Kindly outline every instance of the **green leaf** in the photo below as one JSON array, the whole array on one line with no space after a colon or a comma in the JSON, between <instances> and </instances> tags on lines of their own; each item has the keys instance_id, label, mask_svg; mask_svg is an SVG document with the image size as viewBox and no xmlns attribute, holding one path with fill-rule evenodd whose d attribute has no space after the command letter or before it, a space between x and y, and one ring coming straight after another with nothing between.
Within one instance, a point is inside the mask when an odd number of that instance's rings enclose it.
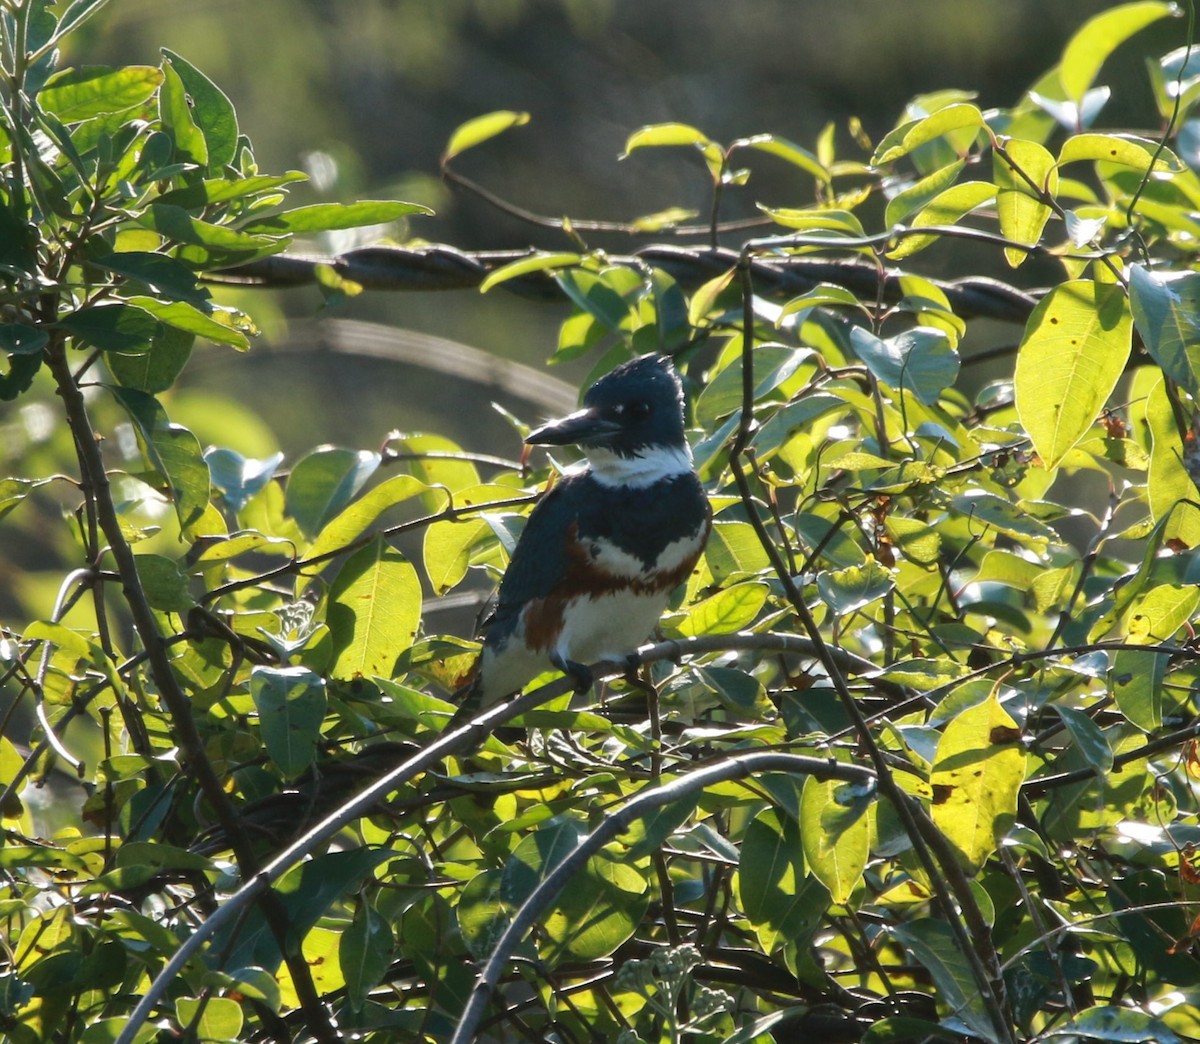
<instances>
[{"instance_id":1,"label":"green leaf","mask_svg":"<svg viewBox=\"0 0 1200 1044\"><path fill-rule=\"evenodd\" d=\"M743 629L755 620L765 603L769 590L764 583L748 582L734 585L690 607L683 618L677 622L677 632L686 637L694 637L707 634L727 634Z\"/></svg>"},{"instance_id":2,"label":"green leaf","mask_svg":"<svg viewBox=\"0 0 1200 1044\"><path fill-rule=\"evenodd\" d=\"M1090 715L1077 708L1056 703L1051 705L1058 714L1071 737L1076 748L1083 756L1087 763L1101 773L1108 773L1113 767L1113 752L1102 730L1096 724ZM1129 712L1122 706L1118 696L1118 704L1128 718ZM1133 657L1145 654L1133 653ZM1117 654L1118 658L1122 655L1123 650Z\"/></svg>"},{"instance_id":3,"label":"green leaf","mask_svg":"<svg viewBox=\"0 0 1200 1044\"><path fill-rule=\"evenodd\" d=\"M132 297L129 303L149 313L161 322L184 332L203 337L212 342L244 350L250 348L249 340L241 331L221 322L185 301L174 301L166 302L150 297Z\"/></svg>"},{"instance_id":4,"label":"green leaf","mask_svg":"<svg viewBox=\"0 0 1200 1044\"><path fill-rule=\"evenodd\" d=\"M891 572L870 557L862 566L850 566L837 570L820 572L816 577L817 588L821 598L837 616L841 616L854 612L884 596L894 588L896 582Z\"/></svg>"},{"instance_id":5,"label":"green leaf","mask_svg":"<svg viewBox=\"0 0 1200 1044\"><path fill-rule=\"evenodd\" d=\"M129 66L114 70L103 67L87 67L69 70L51 80L38 94L37 99L40 106L67 124L78 122L95 116L123 111L148 100L163 81L163 74L159 69L147 66Z\"/></svg>"},{"instance_id":6,"label":"green leaf","mask_svg":"<svg viewBox=\"0 0 1200 1044\"><path fill-rule=\"evenodd\" d=\"M380 864L396 856L390 848L378 849L360 847L346 851L330 852L305 861L284 875L274 888L281 904L291 940L301 940L339 898L357 887ZM272 973L282 961L278 945L263 913L261 904L255 904L243 918L236 919L216 933L213 944L216 951L227 955L226 966L232 968L261 967Z\"/></svg>"},{"instance_id":7,"label":"green leaf","mask_svg":"<svg viewBox=\"0 0 1200 1044\"><path fill-rule=\"evenodd\" d=\"M271 234L306 234L390 223L408 214L433 214L432 210L421 205L397 201L378 201L365 200L347 204L316 204L302 207L247 222L240 230L251 234L261 232Z\"/></svg>"},{"instance_id":8,"label":"green leaf","mask_svg":"<svg viewBox=\"0 0 1200 1044\"><path fill-rule=\"evenodd\" d=\"M156 203L188 209L200 210L211 205L263 194L292 183L307 181L309 176L299 171L290 171L282 175L257 175L246 177L211 178L171 190L158 197Z\"/></svg>"},{"instance_id":9,"label":"green leaf","mask_svg":"<svg viewBox=\"0 0 1200 1044\"><path fill-rule=\"evenodd\" d=\"M815 877L806 876L800 827L797 821L773 808L768 808L757 815L747 828L741 848L737 885L741 909L754 928L765 951L771 952L781 943L803 947L813 935L829 903L828 891Z\"/></svg>"},{"instance_id":10,"label":"green leaf","mask_svg":"<svg viewBox=\"0 0 1200 1044\"><path fill-rule=\"evenodd\" d=\"M206 76L176 53L163 48L167 66L177 74L188 96L193 123L202 133L206 143L207 167L217 173L226 165L232 163L237 150L238 128L235 110L227 96Z\"/></svg>"},{"instance_id":11,"label":"green leaf","mask_svg":"<svg viewBox=\"0 0 1200 1044\"><path fill-rule=\"evenodd\" d=\"M713 311L719 295L729 287L737 273L736 268L732 268L722 274L707 281L693 293L689 303L688 315L690 326L697 327L703 325Z\"/></svg>"},{"instance_id":12,"label":"green leaf","mask_svg":"<svg viewBox=\"0 0 1200 1044\"><path fill-rule=\"evenodd\" d=\"M0 479L0 519L2 519L28 497L29 493L43 483L32 480L10 477Z\"/></svg>"},{"instance_id":13,"label":"green leaf","mask_svg":"<svg viewBox=\"0 0 1200 1044\"><path fill-rule=\"evenodd\" d=\"M1121 285L1073 281L1058 285L1041 300L1028 321L1016 364L1014 384L1017 413L1047 468L1054 468L1084 435L1099 415L1122 373L1131 348L1132 320Z\"/></svg>"},{"instance_id":14,"label":"green leaf","mask_svg":"<svg viewBox=\"0 0 1200 1044\"><path fill-rule=\"evenodd\" d=\"M705 558L717 584L723 585L731 579L760 575L771 568L770 559L753 526L749 522L720 520L714 524L705 553Z\"/></svg>"},{"instance_id":15,"label":"green leaf","mask_svg":"<svg viewBox=\"0 0 1200 1044\"><path fill-rule=\"evenodd\" d=\"M927 175L894 196L889 200L885 212L885 224L889 227L895 226L906 219L909 215L921 209L944 193L952 186L965 166L965 161L959 159Z\"/></svg>"},{"instance_id":16,"label":"green leaf","mask_svg":"<svg viewBox=\"0 0 1200 1044\"><path fill-rule=\"evenodd\" d=\"M195 606L196 602L189 589L188 579L173 560L162 556L150 554L138 554L136 558L138 575L150 606L155 609L165 612L185 613Z\"/></svg>"},{"instance_id":17,"label":"green leaf","mask_svg":"<svg viewBox=\"0 0 1200 1044\"><path fill-rule=\"evenodd\" d=\"M611 853L602 850L590 858L562 892L542 921L542 928L551 944L540 951L539 956L553 964L560 960L593 961L610 955L633 936L646 912L650 898L646 881L637 869Z\"/></svg>"},{"instance_id":18,"label":"green leaf","mask_svg":"<svg viewBox=\"0 0 1200 1044\"><path fill-rule=\"evenodd\" d=\"M870 850L870 796L858 788L836 780L821 780L810 776L805 781L801 796L800 823L804 854L809 870L827 888L834 903L846 905L862 879Z\"/></svg>"},{"instance_id":19,"label":"green leaf","mask_svg":"<svg viewBox=\"0 0 1200 1044\"><path fill-rule=\"evenodd\" d=\"M449 521L433 522L426 530L423 545L424 565L435 595L442 597L459 584L465 577L469 568L471 552L480 543L494 539L494 533L487 521L476 518L459 522Z\"/></svg>"},{"instance_id":20,"label":"green leaf","mask_svg":"<svg viewBox=\"0 0 1200 1044\"><path fill-rule=\"evenodd\" d=\"M547 252L536 252L531 256L503 265L489 273L480 285L480 293L486 292L495 286L512 279L535 272L545 272L578 265L582 259L582 254L567 252L551 253Z\"/></svg>"},{"instance_id":21,"label":"green leaf","mask_svg":"<svg viewBox=\"0 0 1200 1044\"><path fill-rule=\"evenodd\" d=\"M951 226L958 223L963 217L980 207L993 201L996 196L996 186L989 182L969 181L945 189L924 205L909 223L909 228L916 229L937 226ZM894 248L887 253L890 258L902 259L930 245L939 238L936 234L922 235L905 235Z\"/></svg>"},{"instance_id":22,"label":"green leaf","mask_svg":"<svg viewBox=\"0 0 1200 1044\"><path fill-rule=\"evenodd\" d=\"M1188 168L1168 149L1161 147L1159 142L1126 134L1081 133L1068 138L1063 145L1057 162L1060 167L1072 162L1091 160L1111 163L1157 173L1180 173Z\"/></svg>"},{"instance_id":23,"label":"green leaf","mask_svg":"<svg viewBox=\"0 0 1200 1044\"><path fill-rule=\"evenodd\" d=\"M680 146L693 146L702 150L714 145L710 138L695 127L682 123L671 122L645 126L632 133L627 140L620 158L626 157L635 149L647 147Z\"/></svg>"},{"instance_id":24,"label":"green leaf","mask_svg":"<svg viewBox=\"0 0 1200 1044\"><path fill-rule=\"evenodd\" d=\"M955 716L947 724L938 745L930 776L932 792L932 819L970 872L978 871L1015 820L1018 793L1025 775L1025 754L1016 724L993 695Z\"/></svg>"},{"instance_id":25,"label":"green leaf","mask_svg":"<svg viewBox=\"0 0 1200 1044\"><path fill-rule=\"evenodd\" d=\"M162 128L169 135L174 147L174 158L181 162L192 164L202 169L206 168L208 163L208 145L202 130L196 125L183 81L176 69L169 63L163 66L164 79L158 97L159 116Z\"/></svg>"},{"instance_id":26,"label":"green leaf","mask_svg":"<svg viewBox=\"0 0 1200 1044\"><path fill-rule=\"evenodd\" d=\"M561 960L593 960L606 956L631 937L649 903L648 890L643 876L611 852L603 850L592 856L559 895L541 923L550 943L539 955L553 964ZM500 900L515 908L580 844L581 826L564 818L556 817L518 842L505 864L499 890Z\"/></svg>"},{"instance_id":27,"label":"green leaf","mask_svg":"<svg viewBox=\"0 0 1200 1044\"><path fill-rule=\"evenodd\" d=\"M1157 1044L1182 1044L1182 1039L1161 1020L1143 1011L1110 1005L1088 1008L1042 1035L1047 1041L1061 1038L1066 1041L1111 1042L1115 1044L1140 1044L1149 1040Z\"/></svg>"},{"instance_id":28,"label":"green leaf","mask_svg":"<svg viewBox=\"0 0 1200 1044\"><path fill-rule=\"evenodd\" d=\"M284 776L290 779L296 777L313 763L326 709L326 681L313 671L300 666L276 667L255 666L250 675L250 692L259 716L259 731L268 754Z\"/></svg>"},{"instance_id":29,"label":"green leaf","mask_svg":"<svg viewBox=\"0 0 1200 1044\"><path fill-rule=\"evenodd\" d=\"M859 238L866 235L860 220L848 210L824 208L804 209L759 207L777 224L803 232L819 232L826 231L832 233L830 239L842 237Z\"/></svg>"},{"instance_id":30,"label":"green leaf","mask_svg":"<svg viewBox=\"0 0 1200 1044\"><path fill-rule=\"evenodd\" d=\"M177 260L163 254L141 251L130 251L104 255L88 259L89 263L118 275L140 282L159 295L200 305L210 297L208 291L198 287L196 277L192 270Z\"/></svg>"},{"instance_id":31,"label":"green leaf","mask_svg":"<svg viewBox=\"0 0 1200 1044\"><path fill-rule=\"evenodd\" d=\"M249 234L194 218L180 207L158 203L148 207L137 220L141 224L178 243L191 244L209 249L219 256L229 255L232 260L238 260L275 252L287 245L288 237Z\"/></svg>"},{"instance_id":32,"label":"green leaf","mask_svg":"<svg viewBox=\"0 0 1200 1044\"><path fill-rule=\"evenodd\" d=\"M480 144L485 141L514 127L526 124L530 121L530 113L500 110L474 118L459 126L452 134L441 160L443 164L463 152Z\"/></svg>"},{"instance_id":33,"label":"green leaf","mask_svg":"<svg viewBox=\"0 0 1200 1044\"><path fill-rule=\"evenodd\" d=\"M928 970L939 992L941 1001L986 1041L998 1042L979 984L973 979L967 957L959 950L952 929L944 921L924 918L894 927L891 934L913 954L914 958Z\"/></svg>"},{"instance_id":34,"label":"green leaf","mask_svg":"<svg viewBox=\"0 0 1200 1044\"><path fill-rule=\"evenodd\" d=\"M141 449L153 467L164 479L171 489L180 524L185 533L204 515L209 503L210 481L208 467L203 457L198 440L188 429L170 422L163 408L153 396L130 388L113 387L112 393L131 416Z\"/></svg>"},{"instance_id":35,"label":"green leaf","mask_svg":"<svg viewBox=\"0 0 1200 1044\"><path fill-rule=\"evenodd\" d=\"M291 471L287 484L285 509L306 535L315 536L327 522L347 506L380 464L381 458L378 453L325 446L314 450L300 460Z\"/></svg>"},{"instance_id":36,"label":"green leaf","mask_svg":"<svg viewBox=\"0 0 1200 1044\"><path fill-rule=\"evenodd\" d=\"M385 511L416 496L442 492L438 490L431 491L429 486L410 475L396 475L390 477L358 498L323 526L305 553L305 557L311 560L331 553L346 546L355 540Z\"/></svg>"},{"instance_id":37,"label":"green leaf","mask_svg":"<svg viewBox=\"0 0 1200 1044\"><path fill-rule=\"evenodd\" d=\"M1129 266L1130 302L1134 325L1148 352L1164 373L1195 397L1200 397L1200 272L1157 272L1135 262Z\"/></svg>"},{"instance_id":38,"label":"green leaf","mask_svg":"<svg viewBox=\"0 0 1200 1044\"><path fill-rule=\"evenodd\" d=\"M230 1041L237 1040L243 1026L243 1014L238 1002L230 998L208 996L203 998L179 998L175 1003L176 1018L180 1025L189 1029L188 1037L203 1042Z\"/></svg>"},{"instance_id":39,"label":"green leaf","mask_svg":"<svg viewBox=\"0 0 1200 1044\"><path fill-rule=\"evenodd\" d=\"M772 134L761 134L750 137L736 140L729 145L729 153L740 148L749 148L775 156L811 174L821 183L828 184L832 181L829 171L814 154L790 141Z\"/></svg>"},{"instance_id":40,"label":"green leaf","mask_svg":"<svg viewBox=\"0 0 1200 1044\"><path fill-rule=\"evenodd\" d=\"M50 340L45 330L22 323L0 323L0 351L12 355L38 355Z\"/></svg>"},{"instance_id":41,"label":"green leaf","mask_svg":"<svg viewBox=\"0 0 1200 1044\"><path fill-rule=\"evenodd\" d=\"M1162 584L1151 588L1133 602L1126 620L1127 632L1126 641L1135 644L1158 644L1168 641L1189 621L1200 599L1200 589L1192 585L1182 586Z\"/></svg>"},{"instance_id":42,"label":"green leaf","mask_svg":"<svg viewBox=\"0 0 1200 1044\"><path fill-rule=\"evenodd\" d=\"M966 130L982 131L985 126L983 115L976 106L966 103L958 103L945 106L929 115L902 125L887 134L877 147L871 161L873 167L888 164L927 143L949 134Z\"/></svg>"},{"instance_id":43,"label":"green leaf","mask_svg":"<svg viewBox=\"0 0 1200 1044\"><path fill-rule=\"evenodd\" d=\"M1090 19L1073 36L1064 50L1059 72L1061 83L1069 98L1077 103L1081 102L1106 59L1120 44L1146 26L1177 12L1173 3L1147 1L1119 5Z\"/></svg>"},{"instance_id":44,"label":"green leaf","mask_svg":"<svg viewBox=\"0 0 1200 1044\"><path fill-rule=\"evenodd\" d=\"M1130 723L1146 732L1152 732L1162 727L1162 708L1163 684L1169 659L1166 653L1122 649L1117 651L1109 677L1111 691L1119 709Z\"/></svg>"},{"instance_id":45,"label":"green leaf","mask_svg":"<svg viewBox=\"0 0 1200 1044\"><path fill-rule=\"evenodd\" d=\"M345 978L348 998L353 1009L360 1010L365 1003L369 991L380 982L391 964L394 940L389 923L365 901L360 899L352 921L342 934L339 946L339 963Z\"/></svg>"},{"instance_id":46,"label":"green leaf","mask_svg":"<svg viewBox=\"0 0 1200 1044\"><path fill-rule=\"evenodd\" d=\"M1038 142L1014 139L1005 142L1003 154L998 148L993 157L993 171L997 193L996 202L1000 228L1003 235L1017 243L1029 246L1036 245L1052 212L1050 204L1042 198L1042 193L1054 198L1058 191L1058 170L1052 155ZM1013 268L1026 261L1029 252L1015 247L1005 248L1005 257Z\"/></svg>"},{"instance_id":47,"label":"green leaf","mask_svg":"<svg viewBox=\"0 0 1200 1044\"><path fill-rule=\"evenodd\" d=\"M640 860L659 852L674 832L687 821L695 811L698 799L698 795L691 795L676 801L658 806L650 811L642 818L634 822L621 837L621 842L629 845L627 859L631 862Z\"/></svg>"},{"instance_id":48,"label":"green leaf","mask_svg":"<svg viewBox=\"0 0 1200 1044\"><path fill-rule=\"evenodd\" d=\"M421 588L416 572L400 553L386 544L382 538L377 538L346 561L331 585L327 618L333 641L333 662L330 673L333 678L350 679L357 677L390 676L397 657L413 644L421 620Z\"/></svg>"},{"instance_id":49,"label":"green leaf","mask_svg":"<svg viewBox=\"0 0 1200 1044\"><path fill-rule=\"evenodd\" d=\"M109 303L84 306L59 320L58 325L86 344L101 350L130 353L147 351L161 328L156 318L144 309L130 304Z\"/></svg>"},{"instance_id":50,"label":"green leaf","mask_svg":"<svg viewBox=\"0 0 1200 1044\"><path fill-rule=\"evenodd\" d=\"M1200 544L1200 508L1189 502L1197 499L1197 487L1185 466L1183 458L1184 447L1165 380L1159 378L1150 389L1145 401L1144 418L1152 440L1147 483L1147 491L1151 514L1155 521L1164 523L1163 535L1167 539L1181 540L1190 547Z\"/></svg>"},{"instance_id":51,"label":"green leaf","mask_svg":"<svg viewBox=\"0 0 1200 1044\"><path fill-rule=\"evenodd\" d=\"M959 358L945 331L929 326L918 326L883 341L864 328L855 326L850 332L850 343L855 352L878 379L896 390L906 389L928 405L934 405L943 391L955 382L959 369Z\"/></svg>"},{"instance_id":52,"label":"green leaf","mask_svg":"<svg viewBox=\"0 0 1200 1044\"><path fill-rule=\"evenodd\" d=\"M776 322L776 326L787 316L816 307L826 307L831 306L851 308L865 312L864 306L852 292L842 287L827 283L820 283L811 290L789 301L784 305Z\"/></svg>"}]
</instances>

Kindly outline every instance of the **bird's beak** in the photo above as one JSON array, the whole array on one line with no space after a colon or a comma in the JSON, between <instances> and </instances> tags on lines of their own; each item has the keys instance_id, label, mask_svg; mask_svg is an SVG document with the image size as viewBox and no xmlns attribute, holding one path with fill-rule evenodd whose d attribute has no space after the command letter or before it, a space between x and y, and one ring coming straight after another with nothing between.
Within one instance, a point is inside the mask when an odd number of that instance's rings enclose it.
<instances>
[{"instance_id":1,"label":"bird's beak","mask_svg":"<svg viewBox=\"0 0 1200 1044\"><path fill-rule=\"evenodd\" d=\"M586 445L604 439L621 431L621 425L616 421L603 417L596 409L586 408L577 411L563 418L548 423L532 431L525 439L526 444L535 445Z\"/></svg>"}]
</instances>

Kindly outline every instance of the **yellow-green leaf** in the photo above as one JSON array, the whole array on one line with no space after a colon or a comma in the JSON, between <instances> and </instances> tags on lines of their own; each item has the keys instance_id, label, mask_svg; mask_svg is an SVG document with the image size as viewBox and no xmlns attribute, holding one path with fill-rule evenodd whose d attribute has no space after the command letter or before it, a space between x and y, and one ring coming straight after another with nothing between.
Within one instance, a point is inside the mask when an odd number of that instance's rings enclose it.
<instances>
[{"instance_id":1,"label":"yellow-green leaf","mask_svg":"<svg viewBox=\"0 0 1200 1044\"><path fill-rule=\"evenodd\" d=\"M1015 368L1015 399L1019 417L1047 468L1055 467L1086 432L1102 410L1124 368L1131 346L1132 320L1122 286L1081 280L1061 284L1044 297L1029 319Z\"/></svg>"},{"instance_id":2,"label":"yellow-green leaf","mask_svg":"<svg viewBox=\"0 0 1200 1044\"><path fill-rule=\"evenodd\" d=\"M1076 161L1101 161L1131 167L1143 171L1178 173L1186 168L1171 150L1161 147L1158 142L1128 134L1081 133L1068 138L1061 148L1058 161L1059 168Z\"/></svg>"},{"instance_id":3,"label":"yellow-green leaf","mask_svg":"<svg viewBox=\"0 0 1200 1044\"><path fill-rule=\"evenodd\" d=\"M1045 225L1052 213L1052 208L1043 198L1043 192L1053 198L1058 191L1058 173L1054 158L1042 145L1032 141L1014 139L1005 143L1003 154L998 150L994 153L993 169L997 193L997 211L1002 235L1018 243L1030 246L1038 243ZM1027 252L1016 247L1005 249L1005 256L1012 268L1019 266L1028 256Z\"/></svg>"},{"instance_id":4,"label":"yellow-green leaf","mask_svg":"<svg viewBox=\"0 0 1200 1044\"><path fill-rule=\"evenodd\" d=\"M981 703L962 712L949 721L938 744L930 778L932 793L932 818L969 871L977 871L995 850L998 841L1015 821L1018 792L1024 779L1026 756L1016 724L993 694Z\"/></svg>"},{"instance_id":5,"label":"yellow-green leaf","mask_svg":"<svg viewBox=\"0 0 1200 1044\"><path fill-rule=\"evenodd\" d=\"M1144 416L1151 440L1150 462L1147 478L1147 493L1151 514L1156 521L1164 520L1164 539L1179 539L1190 547L1200 544L1200 508L1189 502L1197 500L1197 489L1184 464L1183 455L1184 447L1164 381L1160 379L1153 385L1145 399Z\"/></svg>"},{"instance_id":6,"label":"yellow-green leaf","mask_svg":"<svg viewBox=\"0 0 1200 1044\"><path fill-rule=\"evenodd\" d=\"M876 166L887 164L907 154L920 146L950 133L972 129L979 131L985 127L983 116L977 106L967 103L956 103L941 108L929 115L902 125L885 136L876 149L871 161Z\"/></svg>"},{"instance_id":7,"label":"yellow-green leaf","mask_svg":"<svg viewBox=\"0 0 1200 1044\"><path fill-rule=\"evenodd\" d=\"M1175 4L1154 0L1123 4L1092 17L1071 39L1064 50L1059 72L1062 85L1069 98L1078 103L1092 84L1105 60L1119 44L1146 26L1175 12Z\"/></svg>"},{"instance_id":8,"label":"yellow-green leaf","mask_svg":"<svg viewBox=\"0 0 1200 1044\"><path fill-rule=\"evenodd\" d=\"M996 195L996 187L989 182L969 181L946 188L926 204L909 223L911 229L954 225L966 215L981 206L994 200ZM921 235L905 235L888 256L897 259L908 256L930 245L938 238L936 234Z\"/></svg>"},{"instance_id":9,"label":"yellow-green leaf","mask_svg":"<svg viewBox=\"0 0 1200 1044\"><path fill-rule=\"evenodd\" d=\"M582 255L570 252L556 253L537 252L529 257L501 266L490 273L480 284L480 292L486 292L498 284L530 273L551 270L578 265L582 259Z\"/></svg>"},{"instance_id":10,"label":"yellow-green leaf","mask_svg":"<svg viewBox=\"0 0 1200 1044\"><path fill-rule=\"evenodd\" d=\"M392 476L354 501L323 527L305 553L305 558L311 560L341 549L361 535L382 512L417 495L431 493L442 496L444 506L449 497L441 490L433 490L414 476L402 474Z\"/></svg>"},{"instance_id":11,"label":"yellow-green leaf","mask_svg":"<svg viewBox=\"0 0 1200 1044\"><path fill-rule=\"evenodd\" d=\"M389 677L398 655L412 646L420 622L421 590L416 571L404 557L381 538L377 538L346 561L331 586L327 619L333 642L333 663L330 676L340 679L378 676Z\"/></svg>"},{"instance_id":12,"label":"yellow-green leaf","mask_svg":"<svg viewBox=\"0 0 1200 1044\"><path fill-rule=\"evenodd\" d=\"M889 227L895 226L906 219L909 215L927 205L954 184L965 165L965 161L957 160L927 175L894 196L889 200L885 212L885 224Z\"/></svg>"},{"instance_id":13,"label":"yellow-green leaf","mask_svg":"<svg viewBox=\"0 0 1200 1044\"><path fill-rule=\"evenodd\" d=\"M682 636L693 637L706 634L723 634L735 632L750 624L757 616L766 601L768 590L765 584L752 582L738 584L720 592L692 606L678 623L678 631Z\"/></svg>"},{"instance_id":14,"label":"yellow-green leaf","mask_svg":"<svg viewBox=\"0 0 1200 1044\"><path fill-rule=\"evenodd\" d=\"M442 157L443 164L465 151L513 127L527 124L530 119L530 113L500 110L474 118L460 125L453 133Z\"/></svg>"},{"instance_id":15,"label":"yellow-green leaf","mask_svg":"<svg viewBox=\"0 0 1200 1044\"><path fill-rule=\"evenodd\" d=\"M835 903L846 904L861 880L869 855L871 837L868 795L852 785L835 780L820 780L809 775L804 782L800 808L801 838L805 857L811 873L825 885Z\"/></svg>"}]
</instances>

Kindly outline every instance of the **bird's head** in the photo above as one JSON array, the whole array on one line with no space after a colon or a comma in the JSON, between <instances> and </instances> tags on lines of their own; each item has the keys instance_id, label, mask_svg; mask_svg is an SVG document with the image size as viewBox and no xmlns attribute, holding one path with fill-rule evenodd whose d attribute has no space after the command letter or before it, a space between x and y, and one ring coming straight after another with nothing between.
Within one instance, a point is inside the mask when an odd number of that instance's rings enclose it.
<instances>
[{"instance_id":1,"label":"bird's head","mask_svg":"<svg viewBox=\"0 0 1200 1044\"><path fill-rule=\"evenodd\" d=\"M648 355L623 363L595 382L584 395L582 408L566 417L548 423L530 433L525 442L537 445L579 445L586 453L598 448L626 458L641 456L656 448L679 449L685 447L682 385L668 357L657 355Z\"/></svg>"},{"instance_id":2,"label":"bird's head","mask_svg":"<svg viewBox=\"0 0 1200 1044\"><path fill-rule=\"evenodd\" d=\"M530 433L525 442L533 445L577 445L586 452L597 480L610 485L642 487L692 470L692 458L684 433L683 392L681 382L669 358L661 355L646 355L620 365L594 383L584 395L582 408L562 419L548 423Z\"/></svg>"}]
</instances>

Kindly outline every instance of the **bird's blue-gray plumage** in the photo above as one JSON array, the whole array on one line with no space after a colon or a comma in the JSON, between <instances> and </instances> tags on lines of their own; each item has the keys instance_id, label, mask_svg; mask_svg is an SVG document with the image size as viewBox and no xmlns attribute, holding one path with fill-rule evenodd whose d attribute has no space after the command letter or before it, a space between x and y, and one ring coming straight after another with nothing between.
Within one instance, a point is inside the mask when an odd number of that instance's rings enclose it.
<instances>
[{"instance_id":1,"label":"bird's blue-gray plumage","mask_svg":"<svg viewBox=\"0 0 1200 1044\"><path fill-rule=\"evenodd\" d=\"M540 672L556 666L584 679L581 664L628 655L650 635L672 590L689 575L703 549L712 516L685 439L682 386L669 359L646 355L616 368L587 390L581 410L532 432L527 443L553 445L578 444L588 457L587 465L570 471L554 485L529 516L501 584L496 607L486 627L482 655L463 710L480 708L515 692Z\"/></svg>"}]
</instances>

